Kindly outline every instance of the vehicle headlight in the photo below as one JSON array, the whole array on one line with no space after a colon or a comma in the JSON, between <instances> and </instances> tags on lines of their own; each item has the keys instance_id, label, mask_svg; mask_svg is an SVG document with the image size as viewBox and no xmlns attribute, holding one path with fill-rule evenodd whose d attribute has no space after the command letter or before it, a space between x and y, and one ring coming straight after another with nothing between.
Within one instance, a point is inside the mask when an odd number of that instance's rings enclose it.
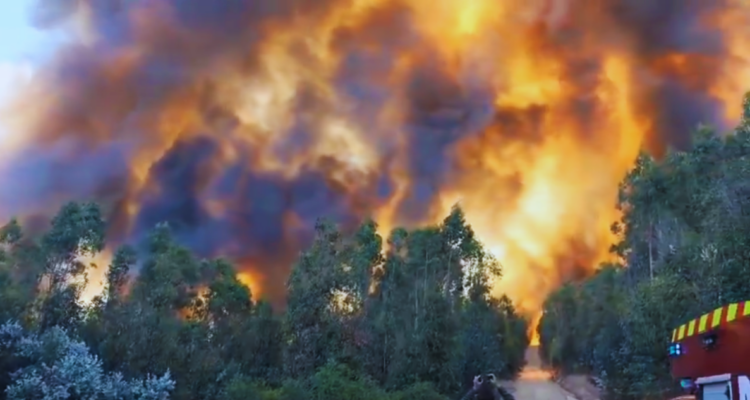
<instances>
[{"instance_id":1,"label":"vehicle headlight","mask_svg":"<svg viewBox=\"0 0 750 400\"><path fill-rule=\"evenodd\" d=\"M682 389L691 389L693 386L693 382L690 378L680 379L680 385Z\"/></svg>"},{"instance_id":2,"label":"vehicle headlight","mask_svg":"<svg viewBox=\"0 0 750 400\"><path fill-rule=\"evenodd\" d=\"M718 339L717 334L713 333L705 335L702 338L702 343L705 348L709 349L713 348L716 344Z\"/></svg>"},{"instance_id":3,"label":"vehicle headlight","mask_svg":"<svg viewBox=\"0 0 750 400\"><path fill-rule=\"evenodd\" d=\"M684 354L684 349L682 344L680 343L674 343L670 345L669 350L669 356L672 357L677 357L683 354Z\"/></svg>"}]
</instances>

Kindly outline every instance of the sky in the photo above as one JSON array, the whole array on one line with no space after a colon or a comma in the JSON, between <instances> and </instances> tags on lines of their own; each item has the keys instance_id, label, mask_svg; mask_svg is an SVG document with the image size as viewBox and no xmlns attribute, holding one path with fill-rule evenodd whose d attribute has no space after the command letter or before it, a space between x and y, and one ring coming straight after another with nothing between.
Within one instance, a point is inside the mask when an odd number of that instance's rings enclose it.
<instances>
[{"instance_id":1,"label":"sky","mask_svg":"<svg viewBox=\"0 0 750 400\"><path fill-rule=\"evenodd\" d=\"M54 50L56 41L60 38L50 33L32 27L30 10L35 0L8 0L0 2L0 110L13 94L19 91L22 84L29 79L35 67L48 55ZM1 112L0 115L0 148L12 133L3 124Z\"/></svg>"},{"instance_id":2,"label":"sky","mask_svg":"<svg viewBox=\"0 0 750 400\"><path fill-rule=\"evenodd\" d=\"M0 96L7 96L16 78L15 74L30 68L34 62L37 54L44 45L45 34L31 26L29 12L32 2L28 0L14 0L10 1L0 2Z\"/></svg>"}]
</instances>

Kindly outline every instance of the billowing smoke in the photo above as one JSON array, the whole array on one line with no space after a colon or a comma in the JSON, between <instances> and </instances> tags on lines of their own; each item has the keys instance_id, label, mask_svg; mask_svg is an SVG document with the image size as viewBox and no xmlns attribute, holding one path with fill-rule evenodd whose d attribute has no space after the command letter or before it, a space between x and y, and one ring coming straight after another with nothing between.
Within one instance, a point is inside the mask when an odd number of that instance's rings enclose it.
<instances>
[{"instance_id":1,"label":"billowing smoke","mask_svg":"<svg viewBox=\"0 0 750 400\"><path fill-rule=\"evenodd\" d=\"M157 222L169 221L181 241L204 255L226 255L252 273L257 291L280 301L290 264L309 240L315 219L324 215L350 227L368 215L376 218L386 230L396 225L416 226L440 219L452 204L461 201L470 222L506 268L505 290L528 309L537 309L544 295L562 280L586 273L607 257L617 184L642 147L661 153L669 146L689 146L689 131L702 121L726 128L742 91L738 79L749 71L740 47L748 35L737 30L744 10L726 0L317 0L40 0L34 18L40 26L77 32L13 104L11 116L25 144L0 170L0 210L4 216L45 214L69 199L98 199L107 207L114 243L136 241Z\"/></svg>"}]
</instances>

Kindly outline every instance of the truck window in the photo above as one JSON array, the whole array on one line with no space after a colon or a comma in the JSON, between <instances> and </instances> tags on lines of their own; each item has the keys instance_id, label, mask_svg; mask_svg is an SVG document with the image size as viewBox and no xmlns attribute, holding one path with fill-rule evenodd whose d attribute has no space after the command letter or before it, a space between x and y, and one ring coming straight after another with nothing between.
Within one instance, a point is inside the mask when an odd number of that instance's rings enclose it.
<instances>
[{"instance_id":1,"label":"truck window","mask_svg":"<svg viewBox=\"0 0 750 400\"><path fill-rule=\"evenodd\" d=\"M722 382L718 383L708 384L702 387L700 399L704 400L731 400L731 395L729 382Z\"/></svg>"}]
</instances>

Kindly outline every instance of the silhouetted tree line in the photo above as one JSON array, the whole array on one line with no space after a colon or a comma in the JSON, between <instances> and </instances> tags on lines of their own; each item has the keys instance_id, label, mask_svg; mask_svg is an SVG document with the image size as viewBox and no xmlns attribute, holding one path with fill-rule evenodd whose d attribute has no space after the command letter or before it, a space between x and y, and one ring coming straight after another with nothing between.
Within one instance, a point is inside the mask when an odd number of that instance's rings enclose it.
<instances>
[{"instance_id":1,"label":"silhouetted tree line","mask_svg":"<svg viewBox=\"0 0 750 400\"><path fill-rule=\"evenodd\" d=\"M43 235L27 235L15 219L2 228L0 238L0 396L10 399L201 399L242 400L265 399L314 400L443 399L456 394L469 385L474 374L481 371L508 377L520 371L527 342L527 324L507 298L493 299L488 294L493 280L500 279L500 267L484 250L457 207L440 225L411 231L397 229L392 232L385 247L371 220L349 234L341 231L333 224L323 221L316 226L313 244L300 256L289 277L287 310L277 314L266 301L252 301L250 290L239 281L232 263L219 259L200 259L174 240L167 225L157 225L142 248L120 247L113 256L103 294L87 305L79 302L87 267L80 259L104 250L106 224L97 204L69 203L61 209Z\"/></svg>"},{"instance_id":2,"label":"silhouetted tree line","mask_svg":"<svg viewBox=\"0 0 750 400\"><path fill-rule=\"evenodd\" d=\"M610 399L661 399L677 390L669 374L668 346L673 328L699 315L727 303L750 299L750 212L750 98L746 97L743 106L744 118L732 134L720 136L708 127L701 127L695 131L692 149L688 151L671 151L660 161L643 154L621 185L619 205L623 212L622 220L612 227L622 240L612 249L627 265L604 265L597 274L585 281L567 284L548 297L539 329L543 358L564 372L588 373L599 379Z\"/></svg>"}]
</instances>

